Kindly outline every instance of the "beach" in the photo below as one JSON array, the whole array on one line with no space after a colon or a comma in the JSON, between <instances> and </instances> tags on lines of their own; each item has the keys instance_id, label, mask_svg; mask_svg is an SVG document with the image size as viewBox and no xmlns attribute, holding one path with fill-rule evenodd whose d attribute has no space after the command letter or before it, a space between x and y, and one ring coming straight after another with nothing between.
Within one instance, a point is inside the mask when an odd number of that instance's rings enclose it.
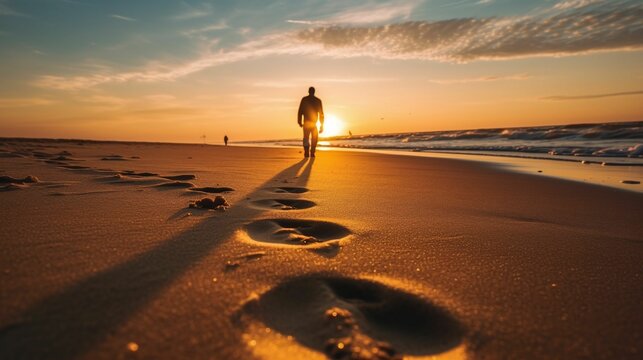
<instances>
[{"instance_id":1,"label":"beach","mask_svg":"<svg viewBox=\"0 0 643 360\"><path fill-rule=\"evenodd\" d=\"M319 151L316 158L304 159L299 149L176 144L4 139L0 143L0 229L2 276L0 292L0 359L82 358L313 359L481 358L542 359L639 359L643 350L643 264L643 197L642 193L509 171L476 161L345 151ZM213 209L198 208L197 199L223 197Z\"/></svg>"}]
</instances>

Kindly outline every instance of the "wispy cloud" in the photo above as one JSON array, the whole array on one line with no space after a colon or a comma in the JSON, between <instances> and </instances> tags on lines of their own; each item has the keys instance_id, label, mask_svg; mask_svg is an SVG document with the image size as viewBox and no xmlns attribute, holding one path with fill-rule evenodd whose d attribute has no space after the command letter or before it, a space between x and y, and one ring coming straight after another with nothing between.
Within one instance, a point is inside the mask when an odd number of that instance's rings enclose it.
<instances>
[{"instance_id":1,"label":"wispy cloud","mask_svg":"<svg viewBox=\"0 0 643 360\"><path fill-rule=\"evenodd\" d=\"M188 30L183 32L183 34L188 36L204 34L209 32L221 30L229 28L229 27L225 21L221 21L214 24Z\"/></svg>"},{"instance_id":2,"label":"wispy cloud","mask_svg":"<svg viewBox=\"0 0 643 360\"><path fill-rule=\"evenodd\" d=\"M55 101L43 98L31 97L33 98L0 98L0 108L7 108L26 107L39 106L50 105L55 103Z\"/></svg>"},{"instance_id":3,"label":"wispy cloud","mask_svg":"<svg viewBox=\"0 0 643 360\"><path fill-rule=\"evenodd\" d=\"M28 15L17 11L8 6L5 1L0 1L0 16L6 16L25 17L29 17Z\"/></svg>"},{"instance_id":4,"label":"wispy cloud","mask_svg":"<svg viewBox=\"0 0 643 360\"><path fill-rule=\"evenodd\" d=\"M102 106L109 107L120 107L125 105L131 102L131 100L125 98L113 96L92 94L88 96L83 96L77 99L78 101L89 104Z\"/></svg>"},{"instance_id":5,"label":"wispy cloud","mask_svg":"<svg viewBox=\"0 0 643 360\"><path fill-rule=\"evenodd\" d=\"M110 14L109 17L120 20L126 21L128 22L132 22L136 21L136 19L129 17L116 14Z\"/></svg>"},{"instance_id":6,"label":"wispy cloud","mask_svg":"<svg viewBox=\"0 0 643 360\"><path fill-rule=\"evenodd\" d=\"M151 65L139 70L124 72L113 72L105 71L95 74L68 77L51 75L41 77L35 82L38 86L55 89L74 90L109 83L119 83L137 81L170 81L215 66L251 59L277 55L303 55L339 58L368 57L383 59L406 59L451 62L468 62L480 60L502 60L518 58L545 56L568 56L603 51L643 50L643 4L632 0L596 4L589 9L580 8L516 17L467 18L436 21L410 21L385 25L318 26L300 30L263 36L233 48L206 53L195 59L182 64Z\"/></svg>"},{"instance_id":7,"label":"wispy cloud","mask_svg":"<svg viewBox=\"0 0 643 360\"><path fill-rule=\"evenodd\" d=\"M144 99L150 101L154 103L167 103L176 100L176 97L172 95L166 94L150 94L152 95L148 95L144 96Z\"/></svg>"},{"instance_id":8,"label":"wispy cloud","mask_svg":"<svg viewBox=\"0 0 643 360\"><path fill-rule=\"evenodd\" d=\"M643 89L638 91L618 92L611 93L591 94L571 96L564 96L560 95L556 96L551 96L540 98L543 100L557 101L578 100L595 99L600 98L615 97L626 96L639 95L643 95Z\"/></svg>"},{"instance_id":9,"label":"wispy cloud","mask_svg":"<svg viewBox=\"0 0 643 360\"><path fill-rule=\"evenodd\" d=\"M194 107L186 107L170 106L172 107L153 108L130 110L126 113L133 115L144 117L164 117L187 116L191 116L203 114L205 113L205 110L200 108Z\"/></svg>"},{"instance_id":10,"label":"wispy cloud","mask_svg":"<svg viewBox=\"0 0 643 360\"><path fill-rule=\"evenodd\" d=\"M580 8L584 7L601 2L603 1L601 0L564 0L554 5L554 9L562 10Z\"/></svg>"},{"instance_id":11,"label":"wispy cloud","mask_svg":"<svg viewBox=\"0 0 643 360\"><path fill-rule=\"evenodd\" d=\"M308 25L326 25L353 24L363 24L387 22L396 19L408 19L414 9L424 1L419 0L408 0L385 4L364 6L350 9L325 20L313 20L297 19L285 20L289 23Z\"/></svg>"},{"instance_id":12,"label":"wispy cloud","mask_svg":"<svg viewBox=\"0 0 643 360\"><path fill-rule=\"evenodd\" d=\"M501 81L514 80L512 81L526 80L532 77L527 74L514 74L516 75L496 76L491 75L489 76L483 76L470 78L452 79L430 79L428 82L438 84L462 84L482 82L488 82Z\"/></svg>"},{"instance_id":13,"label":"wispy cloud","mask_svg":"<svg viewBox=\"0 0 643 360\"><path fill-rule=\"evenodd\" d=\"M317 84L350 84L373 83L388 82L398 80L395 78L366 78L344 77L342 78L303 78L275 81L266 81L256 82L251 85L255 87L272 88L290 88L299 87Z\"/></svg>"},{"instance_id":14,"label":"wispy cloud","mask_svg":"<svg viewBox=\"0 0 643 360\"><path fill-rule=\"evenodd\" d=\"M204 17L208 16L212 14L212 9L211 5L206 3L199 6L193 6L186 3L182 3L184 8L182 12L176 15L172 16L172 19L177 21L190 20Z\"/></svg>"}]
</instances>

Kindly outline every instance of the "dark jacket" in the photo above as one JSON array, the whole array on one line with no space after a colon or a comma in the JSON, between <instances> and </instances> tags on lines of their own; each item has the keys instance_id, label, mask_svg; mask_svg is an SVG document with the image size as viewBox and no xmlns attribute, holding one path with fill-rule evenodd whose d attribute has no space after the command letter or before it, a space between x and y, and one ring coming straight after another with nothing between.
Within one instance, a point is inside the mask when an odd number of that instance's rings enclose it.
<instances>
[{"instance_id":1,"label":"dark jacket","mask_svg":"<svg viewBox=\"0 0 643 360\"><path fill-rule=\"evenodd\" d=\"M300 103L298 114L298 123L302 124L301 123L302 115L304 119L304 123L308 123L311 122L316 124L318 118L322 125L324 121L324 116L322 104L321 100L313 95L308 95L310 96L303 97Z\"/></svg>"}]
</instances>

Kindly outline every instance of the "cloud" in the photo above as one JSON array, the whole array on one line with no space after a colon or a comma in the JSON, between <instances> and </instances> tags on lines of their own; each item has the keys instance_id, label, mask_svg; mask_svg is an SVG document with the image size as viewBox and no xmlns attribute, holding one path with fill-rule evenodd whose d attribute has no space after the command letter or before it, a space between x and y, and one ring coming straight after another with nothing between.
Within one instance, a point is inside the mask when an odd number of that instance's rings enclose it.
<instances>
[{"instance_id":1,"label":"cloud","mask_svg":"<svg viewBox=\"0 0 643 360\"><path fill-rule=\"evenodd\" d=\"M173 106L171 107L156 108L144 109L140 109L127 111L127 115L128 114L144 117L161 117L165 116L169 117L178 116L187 116L200 115L206 112L203 109L194 107L183 107Z\"/></svg>"},{"instance_id":2,"label":"cloud","mask_svg":"<svg viewBox=\"0 0 643 360\"><path fill-rule=\"evenodd\" d=\"M27 17L29 16L25 14L14 10L7 5L6 5L5 1L0 1L0 16L8 16L23 17Z\"/></svg>"},{"instance_id":3,"label":"cloud","mask_svg":"<svg viewBox=\"0 0 643 360\"><path fill-rule=\"evenodd\" d=\"M84 96L76 99L81 102L100 106L113 107L120 107L125 105L131 102L131 100L119 97L104 95L99 95L95 94L95 95Z\"/></svg>"},{"instance_id":4,"label":"cloud","mask_svg":"<svg viewBox=\"0 0 643 360\"><path fill-rule=\"evenodd\" d=\"M173 20L181 21L186 20L191 20L208 16L212 14L212 10L211 5L206 3L199 7L192 6L186 3L183 3L184 11L179 14L172 16Z\"/></svg>"},{"instance_id":5,"label":"cloud","mask_svg":"<svg viewBox=\"0 0 643 360\"><path fill-rule=\"evenodd\" d=\"M200 57L182 64L171 64L161 65L157 62L138 70L124 72L108 71L87 75L71 76L46 75L36 79L35 86L64 90L75 90L107 83L170 81L216 66L245 60L278 55L302 55L338 58L367 57L382 59L423 60L462 63L480 60L503 60L519 58L551 56L566 56L605 51L643 50L643 5L637 1L616 1L583 8L512 17L466 18L431 21L409 21L385 25L318 26L260 37L233 48L204 53Z\"/></svg>"},{"instance_id":6,"label":"cloud","mask_svg":"<svg viewBox=\"0 0 643 360\"><path fill-rule=\"evenodd\" d=\"M543 100L557 101L578 100L595 99L600 98L613 97L626 96L639 95L643 95L643 89L638 91L618 92L612 93L592 94L573 96L551 96L540 98Z\"/></svg>"},{"instance_id":7,"label":"cloud","mask_svg":"<svg viewBox=\"0 0 643 360\"><path fill-rule=\"evenodd\" d=\"M166 94L152 94L150 95L144 96L144 99L155 103L167 103L176 100L176 97L172 95Z\"/></svg>"},{"instance_id":8,"label":"cloud","mask_svg":"<svg viewBox=\"0 0 643 360\"><path fill-rule=\"evenodd\" d=\"M108 16L115 19L126 21L128 22L132 22L136 21L136 19L129 17L116 14L112 14Z\"/></svg>"},{"instance_id":9,"label":"cloud","mask_svg":"<svg viewBox=\"0 0 643 360\"><path fill-rule=\"evenodd\" d=\"M497 76L484 76L471 78L453 79L432 79L428 81L436 84L463 84L481 82L505 81L508 80L526 80L532 77L526 74L515 74L517 75Z\"/></svg>"},{"instance_id":10,"label":"cloud","mask_svg":"<svg viewBox=\"0 0 643 360\"><path fill-rule=\"evenodd\" d=\"M55 102L51 100L42 98L0 98L0 108L7 108L24 107L41 106L54 104Z\"/></svg>"},{"instance_id":11,"label":"cloud","mask_svg":"<svg viewBox=\"0 0 643 360\"><path fill-rule=\"evenodd\" d=\"M601 2L603 0L564 0L554 5L554 9L562 10L580 8L584 7Z\"/></svg>"},{"instance_id":12,"label":"cloud","mask_svg":"<svg viewBox=\"0 0 643 360\"><path fill-rule=\"evenodd\" d=\"M344 77L342 78L304 78L276 81L262 81L253 83L252 86L266 88L290 88L306 86L306 87L312 84L347 84L370 83L388 82L398 80L395 78L358 78Z\"/></svg>"},{"instance_id":13,"label":"cloud","mask_svg":"<svg viewBox=\"0 0 643 360\"><path fill-rule=\"evenodd\" d=\"M417 59L456 62L468 62L478 60L493 60L540 56L560 56L599 51L643 49L643 5L632 1L626 1L607 4L587 10L582 9L535 16L451 19L439 21L418 21L379 26L338 26L316 27L300 31L297 37L304 43L320 45L325 53L339 57L368 56L389 59Z\"/></svg>"},{"instance_id":14,"label":"cloud","mask_svg":"<svg viewBox=\"0 0 643 360\"><path fill-rule=\"evenodd\" d=\"M376 5L369 4L368 6L359 7L348 10L334 16L326 20L285 20L289 23L307 25L326 25L349 24L362 24L386 22L395 19L408 19L414 9L424 1L419 0L407 1Z\"/></svg>"},{"instance_id":15,"label":"cloud","mask_svg":"<svg viewBox=\"0 0 643 360\"><path fill-rule=\"evenodd\" d=\"M306 25L314 25L325 24L328 22L322 21L303 20L286 20L287 23L299 24Z\"/></svg>"},{"instance_id":16,"label":"cloud","mask_svg":"<svg viewBox=\"0 0 643 360\"><path fill-rule=\"evenodd\" d=\"M184 32L183 33L183 34L188 36L197 35L210 32L212 31L216 31L225 29L229 28L229 27L225 21L220 21L220 22L202 27L188 30Z\"/></svg>"},{"instance_id":17,"label":"cloud","mask_svg":"<svg viewBox=\"0 0 643 360\"><path fill-rule=\"evenodd\" d=\"M220 51L212 53L207 53L196 59L182 64L161 64L154 62L140 70L125 72L115 72L103 69L100 73L85 75L71 76L43 75L32 84L39 87L61 90L79 90L107 83L171 81L212 67L245 60L273 55L298 54L313 53L312 49L307 49L305 45L299 47L291 42L285 42L284 34L278 34L247 42L230 51Z\"/></svg>"}]
</instances>

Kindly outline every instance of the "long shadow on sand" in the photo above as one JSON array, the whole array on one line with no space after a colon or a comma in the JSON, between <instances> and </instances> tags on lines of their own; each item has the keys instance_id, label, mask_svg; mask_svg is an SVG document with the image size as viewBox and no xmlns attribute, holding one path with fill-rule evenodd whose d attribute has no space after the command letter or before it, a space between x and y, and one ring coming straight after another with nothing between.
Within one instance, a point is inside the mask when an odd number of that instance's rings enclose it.
<instances>
[{"instance_id":1,"label":"long shadow on sand","mask_svg":"<svg viewBox=\"0 0 643 360\"><path fill-rule=\"evenodd\" d=\"M176 279L186 272L190 267L209 254L222 242L226 240L238 230L243 222L252 219L266 210L234 205L225 215L208 218L189 230L164 242L156 247L125 262L80 281L56 294L44 299L21 314L19 320L0 329L0 359L43 359L48 358L65 359L79 357L96 345L134 314L155 298ZM255 197L267 186L274 186L275 180L295 177L303 169L297 181L297 186L305 186L309 178L313 162L302 160L278 173L247 197Z\"/></svg>"}]
</instances>

